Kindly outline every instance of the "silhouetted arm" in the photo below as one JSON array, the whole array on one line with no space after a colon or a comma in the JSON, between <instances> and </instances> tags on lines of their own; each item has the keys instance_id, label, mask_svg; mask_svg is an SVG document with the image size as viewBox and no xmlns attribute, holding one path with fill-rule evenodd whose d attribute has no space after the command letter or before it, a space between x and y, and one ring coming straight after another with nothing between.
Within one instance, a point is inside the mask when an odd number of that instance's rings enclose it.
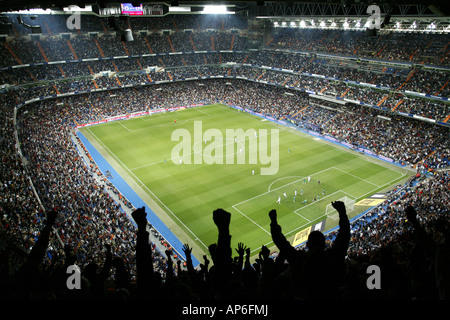
<instances>
[{"instance_id":1,"label":"silhouetted arm","mask_svg":"<svg viewBox=\"0 0 450 320\"><path fill-rule=\"evenodd\" d=\"M339 217L339 227L338 234L335 239L332 246L333 251L341 257L346 257L350 239L350 223L347 215L346 210L345 204L341 201L336 201L332 202L332 206L338 211Z\"/></svg>"},{"instance_id":2,"label":"silhouetted arm","mask_svg":"<svg viewBox=\"0 0 450 320\"><path fill-rule=\"evenodd\" d=\"M136 270L137 284L138 288L143 289L149 289L150 284L153 273L152 250L149 241L149 234L147 230L146 231L147 223L146 214L144 206L135 210L132 214L132 216L136 223L138 228L137 232L136 255Z\"/></svg>"},{"instance_id":3,"label":"silhouetted arm","mask_svg":"<svg viewBox=\"0 0 450 320\"><path fill-rule=\"evenodd\" d=\"M174 275L173 271L174 271L173 267L173 263L172 256L173 252L170 250L165 250L165 252L167 259L166 279L166 280L173 276Z\"/></svg>"},{"instance_id":4,"label":"silhouetted arm","mask_svg":"<svg viewBox=\"0 0 450 320\"><path fill-rule=\"evenodd\" d=\"M113 259L111 251L111 246L108 244L105 245L106 251L106 257L102 268L99 274L99 280L100 278L103 283L108 278L112 265L112 261Z\"/></svg>"},{"instance_id":5,"label":"silhouetted arm","mask_svg":"<svg viewBox=\"0 0 450 320\"><path fill-rule=\"evenodd\" d=\"M231 242L231 236L229 230L230 219L231 217L230 213L222 209L216 209L213 213L213 220L216 225L218 229L218 239L217 246L215 249L215 258L214 265L215 263L216 273L221 277L223 277L222 281L226 281L230 277L232 270L232 252L230 244Z\"/></svg>"},{"instance_id":6,"label":"silhouetted arm","mask_svg":"<svg viewBox=\"0 0 450 320\"><path fill-rule=\"evenodd\" d=\"M29 255L30 262L34 264L38 264L42 262L49 243L49 240L52 228L56 220L57 212L52 210L47 213L47 218L45 224L43 228L40 232L39 236L31 251Z\"/></svg>"},{"instance_id":7,"label":"silhouetted arm","mask_svg":"<svg viewBox=\"0 0 450 320\"><path fill-rule=\"evenodd\" d=\"M296 252L295 248L291 245L282 232L282 227L278 224L277 219L277 213L275 209L272 209L269 213L269 217L271 221L270 226L271 231L272 239L280 251L282 251L289 261L289 257Z\"/></svg>"},{"instance_id":8,"label":"silhouetted arm","mask_svg":"<svg viewBox=\"0 0 450 320\"><path fill-rule=\"evenodd\" d=\"M191 274L195 273L195 271L193 265L192 258L191 253L192 255L192 249L188 244L184 244L183 249L184 254L185 252L186 262L186 266L189 274Z\"/></svg>"},{"instance_id":9,"label":"silhouetted arm","mask_svg":"<svg viewBox=\"0 0 450 320\"><path fill-rule=\"evenodd\" d=\"M417 218L417 213L413 206L408 206L405 210L405 212L409 222L411 223L414 228L414 233L416 237L416 242L424 248L425 252L427 252L432 256L434 253L435 248L435 244L428 233L427 233L425 229L420 223Z\"/></svg>"},{"instance_id":10,"label":"silhouetted arm","mask_svg":"<svg viewBox=\"0 0 450 320\"><path fill-rule=\"evenodd\" d=\"M244 258L245 250L246 248L244 244L240 242L239 244L238 242L238 247L239 248L235 249L238 254L238 261L236 267L236 271L239 273L243 268L244 262Z\"/></svg>"}]
</instances>

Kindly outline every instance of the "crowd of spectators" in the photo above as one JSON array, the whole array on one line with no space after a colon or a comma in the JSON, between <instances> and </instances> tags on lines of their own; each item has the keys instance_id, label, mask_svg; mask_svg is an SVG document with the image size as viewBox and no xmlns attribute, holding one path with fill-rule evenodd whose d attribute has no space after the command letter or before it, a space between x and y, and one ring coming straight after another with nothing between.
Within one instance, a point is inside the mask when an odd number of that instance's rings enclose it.
<instances>
[{"instance_id":1,"label":"crowd of spectators","mask_svg":"<svg viewBox=\"0 0 450 320\"><path fill-rule=\"evenodd\" d=\"M411 95L405 91L410 91L446 97L449 93L447 73L422 69L405 70L385 67L380 70L368 72L365 68L355 65L339 65L338 61L330 60L325 63L321 60L293 54L265 51L255 52L246 53L207 53L124 58L104 60L33 66L17 68L11 73L9 68L0 71L0 78L4 84L16 86L30 85L37 86L35 90L43 90L46 94L39 92L38 96L129 84L138 84L156 81L208 76L222 76L243 77L270 82L336 97L354 100L363 103L444 122L450 113L448 105L445 101ZM92 80L93 74L111 71L122 78L121 82L114 78L105 77ZM261 65L279 68L293 68L294 74L271 69L261 69ZM145 72L147 67L161 67L164 71L147 75ZM359 84L354 82L373 84L383 87L378 89ZM324 80L323 75L334 78ZM45 85L50 81L52 85ZM277 61L283 61L282 65Z\"/></svg>"},{"instance_id":2,"label":"crowd of spectators","mask_svg":"<svg viewBox=\"0 0 450 320\"><path fill-rule=\"evenodd\" d=\"M121 43L117 37L105 36L98 39L91 39L81 36L69 40L78 59L107 57L114 57L155 53L184 52L183 54L132 58L125 58L108 61L102 60L93 62L66 63L23 68L17 69L17 75L11 75L6 68L2 73L2 83L18 84L33 81L33 77L38 80L45 79L57 79L76 76L80 73L84 75L91 75L90 71L86 66L102 70L117 70L121 71L138 70L145 66L178 67L187 65L220 64L229 62L250 64L258 66L265 66L288 69L298 73L318 74L336 78L342 81L353 81L374 84L391 90L412 91L428 94L447 97L449 92L447 87L448 73L444 71L427 69L400 67L393 68L384 67L374 68L366 64L356 63L344 63L338 59L311 58L311 56L285 52L259 51L224 53L212 53L192 54L193 48L188 35L179 35L180 39L175 42L173 50L168 42L169 36L155 35L149 36L145 42L142 36L138 36L134 42ZM66 40L47 39L38 42L49 61L58 61L75 60ZM31 62L45 62L43 57L34 41L24 41L19 38L8 43L9 48L19 56L22 63ZM3 48L4 67L19 64L5 47ZM232 40L221 37L221 41L216 41L216 50L230 50ZM211 41L208 35L204 35L205 39L201 43L206 44ZM209 47L195 50L213 50L210 44ZM183 48L181 44L190 44L191 48ZM245 48L232 47L234 51ZM28 60L25 54L30 56L33 60ZM99 50L95 41L97 41L101 50ZM164 40L166 45L159 44ZM113 62L117 67L111 66ZM154 48L150 53L149 48Z\"/></svg>"},{"instance_id":3,"label":"crowd of spectators","mask_svg":"<svg viewBox=\"0 0 450 320\"><path fill-rule=\"evenodd\" d=\"M349 262L347 266L349 275L360 274L369 264L377 264L386 271L381 285L386 289L386 299L399 298L420 300L427 299L445 299L444 290L437 288L446 282L448 264L445 259L448 259L448 205L450 198L448 187L450 176L447 172L435 172L433 179L424 179L417 177L411 178L409 182L391 191L385 201L363 217L353 222L348 253ZM351 298L366 298L368 293L353 286L347 292ZM412 203L418 213L423 212L415 217L408 212ZM336 235L333 231L326 236L327 241L332 242ZM349 282L358 283L356 278Z\"/></svg>"},{"instance_id":4,"label":"crowd of spectators","mask_svg":"<svg viewBox=\"0 0 450 320\"><path fill-rule=\"evenodd\" d=\"M194 54L81 62L14 69L14 73L1 72L3 82L25 84L35 79L51 81L30 86L22 85L0 93L1 194L0 198L1 236L2 298L48 299L71 298L101 298L128 299L141 297L175 299L213 300L231 298L300 299L334 298L401 299L448 299L448 285L442 281L449 269L442 258L448 256L448 229L449 177L447 168L450 164L448 128L390 113L391 109L441 120L450 114L448 105L407 98L402 93L390 94L383 104L387 110L364 107L354 103L341 104L309 96L305 90L377 105L388 93L300 74L304 72L329 75L344 80L377 82L396 89L412 71L391 69L368 74L351 66L341 67L338 62L328 64L317 58L265 51L248 53ZM215 102L239 106L273 118L287 120L298 126L372 152L427 173L416 176L364 219L349 226L344 207L336 203L342 228L326 237L319 233L313 233L306 247L294 248L286 241L273 211L267 214L273 239L279 251L274 259L263 246L255 263L250 263L250 250L241 243L236 250L238 256L233 258L228 235L229 213L218 210L211 215L218 229L218 242L209 247L210 252L198 269L193 269L189 244L185 244L186 264L174 258L171 249L161 253L149 240L145 212L134 207L133 221L107 191L114 187L94 179L99 172L94 162L85 162L76 146L80 143L74 133L75 126L123 114L150 109ZM186 34L176 33L170 34L172 45L166 35L152 35L152 44L166 52L172 51L172 46L191 46L207 39L221 50L228 50L230 42L245 47L239 38L227 32L191 33L192 42L182 40ZM184 81L102 91L39 101L20 108L16 119L13 107L33 98L71 92L139 84L157 81L216 76L227 76L231 78ZM383 280L382 291L369 291L365 285L366 266L377 263L390 273ZM19 37L9 46L27 62L40 62L38 43L24 42ZM75 262L82 268L83 290L67 291L65 267ZM422 82L430 84L426 92L448 92L448 88L441 89L444 78L436 73L418 70ZM74 38L71 42L83 58L99 51L94 39ZM62 40L52 39L41 43L52 59L70 56L71 50L59 48ZM218 65L235 61L293 69L298 75L248 66ZM341 46L326 39L311 42L310 46L345 53ZM113 37L106 37L97 41L107 54L118 55L123 47L109 48ZM339 264L334 278L323 278L329 258ZM133 71L110 77L91 78L92 73L104 71ZM164 72L139 73L140 66L165 66ZM293 90L256 82L274 82L303 90ZM131 52L140 52L139 45L129 47ZM406 89L414 91L414 85L407 81ZM104 28L93 18L91 25ZM175 21L178 29L186 21ZM0 56L11 56L4 48ZM277 39L280 47L288 40ZM436 277L430 270L431 266L437 269ZM298 39L295 46L300 46L304 39ZM419 241L413 237L418 232Z\"/></svg>"},{"instance_id":5,"label":"crowd of spectators","mask_svg":"<svg viewBox=\"0 0 450 320\"><path fill-rule=\"evenodd\" d=\"M363 135L374 138L378 135L370 131L374 126L369 123L375 117L368 109L366 114L355 107L344 112L332 112L333 103L312 101L308 96L299 92L294 95L286 95L284 89L256 83L249 84L243 80L211 80L164 84L159 91L153 86L134 89L119 89L109 96L99 92L74 97L41 101L20 111L19 136L22 151L29 167L35 170L28 172L44 208L55 208L64 216L64 220L56 220L54 225L60 240L71 248L79 264L87 268L89 257L96 257L95 262L98 266L105 255L105 242L115 252L127 261L126 267L132 275L136 269L133 253L136 229L120 209L93 179L91 169L83 163L71 140L70 132L75 124L81 124L120 114L142 110L143 106L149 106L157 108L175 105L188 105L197 102L215 102L219 101L247 108L260 113L279 118L287 118L292 116L292 110L301 110L306 105L315 110L302 113L302 119L308 123L314 121L316 125L335 129L356 127L367 128ZM2 226L8 231L21 230L21 234L28 244L28 249L32 248L44 220L42 211L38 205L25 207L31 211L16 216L7 214L11 207L2 205L3 215ZM403 126L386 121L384 130L393 136L400 135L394 145L399 148L404 146L403 136L405 128L413 128L414 132L410 137L422 134L418 141L410 141L419 145L426 142L432 144L437 142L428 140L431 128L421 129L419 121L405 119ZM166 257L154 250L154 267L165 280L168 270L172 272ZM447 176L443 175L441 180L432 180L445 183L438 187L433 182L433 190L443 189L438 199L434 197L426 200L433 203L433 208L437 207L435 202L439 200L446 201L445 180ZM64 249L53 242L50 250L52 259L46 256L46 260L55 262L55 257L65 255ZM180 265L176 275L184 275L184 267ZM11 185L15 185L17 172L13 172ZM118 281L118 275L114 274L108 281ZM22 186L28 182L22 178L20 188L28 190ZM19 161L18 172L25 171ZM4 149L9 151L9 156L16 154L12 149ZM395 126L399 126L398 132L394 134ZM410 147L410 153L419 148ZM9 99L14 99L14 95L9 94ZM445 140L440 142L442 146L446 145ZM8 109L7 100L3 108ZM9 143L13 143L11 132ZM339 137L340 133L334 133L334 137ZM350 136L346 141L354 142ZM288 268L283 262L282 267ZM24 196L31 197L31 193ZM400 153L405 153L402 148ZM14 220L20 217L20 221Z\"/></svg>"},{"instance_id":6,"label":"crowd of spectators","mask_svg":"<svg viewBox=\"0 0 450 320\"><path fill-rule=\"evenodd\" d=\"M449 62L447 55L448 50L447 45L447 39L445 34L428 34L425 36L421 33L391 32L379 32L376 37L367 36L366 30L327 30L288 28L282 28L274 37L268 47L279 49L286 49L298 51L305 51L350 56L361 58L381 59L390 61L411 62L418 64L424 63L428 64L448 66Z\"/></svg>"}]
</instances>

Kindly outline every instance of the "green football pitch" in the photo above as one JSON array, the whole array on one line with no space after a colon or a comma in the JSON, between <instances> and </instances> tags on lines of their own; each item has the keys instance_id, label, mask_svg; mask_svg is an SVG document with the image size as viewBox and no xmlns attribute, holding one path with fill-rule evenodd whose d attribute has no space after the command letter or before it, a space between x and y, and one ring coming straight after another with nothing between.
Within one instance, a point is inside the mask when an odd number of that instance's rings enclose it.
<instances>
[{"instance_id":1,"label":"green football pitch","mask_svg":"<svg viewBox=\"0 0 450 320\"><path fill-rule=\"evenodd\" d=\"M283 232L290 242L297 233L315 223L325 220L326 230L335 227L338 222L335 215L326 215L326 206L332 202L346 196L356 202L389 188L407 179L411 173L404 169L339 146L299 131L221 104L216 104L110 122L80 129L83 133L174 233L182 241L194 247L193 253L199 256L208 252L207 247L217 241L217 230L212 218L213 209L222 208L231 213L230 229L233 249L241 242L256 253L263 244L273 249L268 214L271 209L276 209ZM205 160L200 163L194 161L195 154L205 152L212 142L192 140L189 152L174 158L172 154L181 141L172 141L172 135L178 129L195 137L194 124L201 122L203 133L211 129L223 134L222 142L215 144L217 163L209 163ZM268 164L249 163L252 153L261 151L249 148L252 136L246 136L244 141L230 139L226 134L231 129L254 130L259 133L267 131L268 154L274 155L278 152L279 165L276 174L262 175L259 170ZM272 129L278 130L278 150L270 146L270 140L275 138ZM369 208L357 205L351 217ZM246 162L237 164L237 158L240 153L245 153ZM226 145L231 145L235 153L225 153ZM218 153L222 146L223 154ZM180 156L184 160L179 163Z\"/></svg>"}]
</instances>

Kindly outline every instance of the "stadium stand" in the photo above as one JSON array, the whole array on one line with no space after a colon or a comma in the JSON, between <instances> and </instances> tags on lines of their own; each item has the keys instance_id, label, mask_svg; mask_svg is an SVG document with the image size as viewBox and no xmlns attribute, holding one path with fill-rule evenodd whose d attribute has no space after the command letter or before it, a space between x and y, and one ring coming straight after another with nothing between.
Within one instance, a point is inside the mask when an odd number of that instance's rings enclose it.
<instances>
[{"instance_id":1,"label":"stadium stand","mask_svg":"<svg viewBox=\"0 0 450 320\"><path fill-rule=\"evenodd\" d=\"M0 78L2 89L0 96L1 190L1 299L166 299L203 301L229 299L303 300L320 299L326 291L329 298L381 300L448 299L450 290L448 279L449 235L449 136L448 34L394 33L378 36L375 46L359 31L306 29L302 31L286 28L260 50L249 50L249 40L244 31L248 28L247 19L241 17L217 19L192 15L174 17L129 19L132 29L145 31L134 35L134 42L122 42L105 18L83 15L83 25L89 32L69 32L63 16L41 16L42 34L33 38L13 13L1 17L13 24L0 48ZM344 208L337 202L341 227L324 236L315 234L309 242L295 249L287 242L273 212L267 213L273 239L279 250L273 258L264 246L255 262L250 262L250 251L243 245L236 249L239 259L233 259L228 230L229 213L218 210L211 215L218 229L218 242L210 246L210 255L194 268L189 243L183 247L184 258L175 256L170 244L147 223L145 212L129 203L98 169L74 133L76 126L127 113L206 102L235 105L291 123L298 127L328 136L417 170L417 175L391 191L384 202L350 224ZM390 271L382 280L382 290L366 290L366 267L374 262ZM65 268L75 261L81 266L84 291L67 290ZM335 265L334 276L315 283L331 265ZM377 63L346 58L375 59ZM119 27L126 22L117 20Z\"/></svg>"}]
</instances>

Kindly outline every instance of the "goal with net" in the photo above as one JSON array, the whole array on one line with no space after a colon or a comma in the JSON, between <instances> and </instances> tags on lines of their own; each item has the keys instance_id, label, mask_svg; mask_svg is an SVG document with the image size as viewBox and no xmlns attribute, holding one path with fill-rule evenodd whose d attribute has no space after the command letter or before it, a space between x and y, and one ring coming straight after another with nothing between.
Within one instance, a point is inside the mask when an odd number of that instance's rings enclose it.
<instances>
[{"instance_id":1,"label":"goal with net","mask_svg":"<svg viewBox=\"0 0 450 320\"><path fill-rule=\"evenodd\" d=\"M344 196L344 197L337 200L338 201L342 201L345 205L347 214L348 214L354 211L355 205L355 200L352 199L346 196ZM332 205L331 203L326 206L326 215L331 218L337 218L338 216L338 214L336 210Z\"/></svg>"}]
</instances>

